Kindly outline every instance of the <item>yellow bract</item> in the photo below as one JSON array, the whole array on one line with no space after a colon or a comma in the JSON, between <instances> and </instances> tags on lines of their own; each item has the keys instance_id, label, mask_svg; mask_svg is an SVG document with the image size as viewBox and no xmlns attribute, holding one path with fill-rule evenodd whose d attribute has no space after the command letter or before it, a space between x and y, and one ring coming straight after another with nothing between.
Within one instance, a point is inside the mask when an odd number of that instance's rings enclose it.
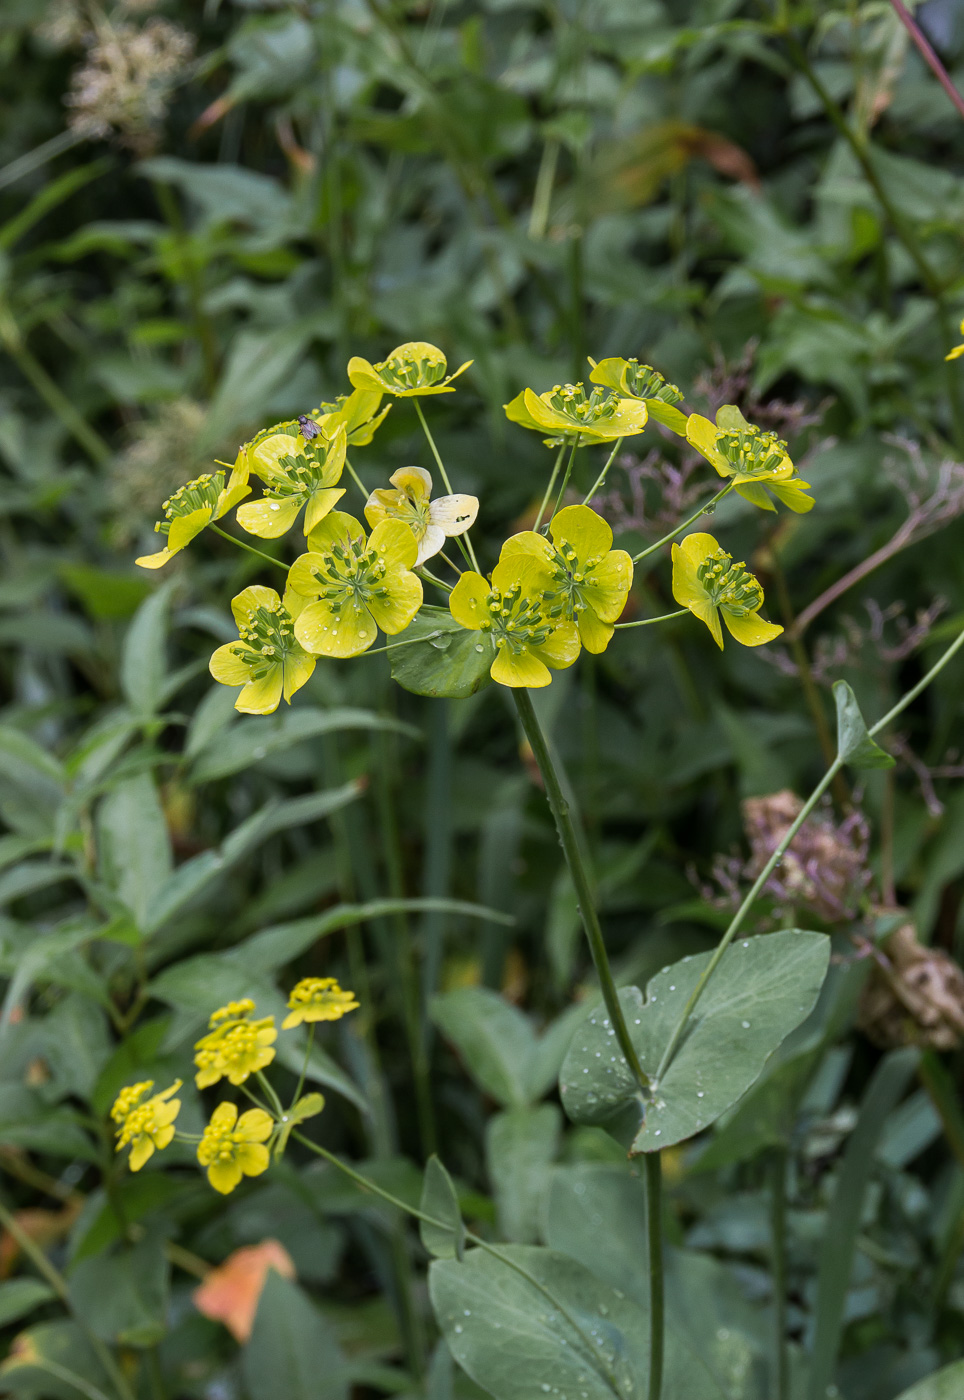
<instances>
[{"instance_id":1,"label":"yellow bract","mask_svg":"<svg viewBox=\"0 0 964 1400\"><path fill-rule=\"evenodd\" d=\"M471 360L464 363L453 374L446 376L447 359L441 350L427 342L409 342L395 348L385 360L374 365L361 357L352 357L347 368L349 380L355 388L389 394L395 397L411 397L453 392L450 383L472 364Z\"/></svg>"},{"instance_id":2,"label":"yellow bract","mask_svg":"<svg viewBox=\"0 0 964 1400\"><path fill-rule=\"evenodd\" d=\"M587 397L583 384L558 385L539 396L532 389L526 389L504 407L507 417L520 425L552 436L546 440L549 446L578 439L581 446L641 434L647 422L648 410L645 403L620 396L610 390L595 388Z\"/></svg>"},{"instance_id":3,"label":"yellow bract","mask_svg":"<svg viewBox=\"0 0 964 1400\"><path fill-rule=\"evenodd\" d=\"M228 1194L239 1184L243 1176L258 1176L266 1170L270 1161L268 1149L264 1145L274 1129L274 1122L267 1113L257 1108L246 1112L238 1119L238 1109L233 1103L222 1102L215 1110L209 1123L205 1128L197 1152L198 1161L207 1171L208 1179L213 1188L222 1194Z\"/></svg>"},{"instance_id":4,"label":"yellow bract","mask_svg":"<svg viewBox=\"0 0 964 1400\"><path fill-rule=\"evenodd\" d=\"M735 563L710 534L696 532L673 546L672 592L675 599L706 624L719 648L723 647L720 614L733 638L747 646L757 646L772 640L784 631L781 626L767 622L757 615L764 602L763 590L756 578L746 570L742 562Z\"/></svg>"},{"instance_id":5,"label":"yellow bract","mask_svg":"<svg viewBox=\"0 0 964 1400\"><path fill-rule=\"evenodd\" d=\"M292 990L288 1002L290 1013L282 1023L282 1030L292 1029L304 1022L332 1021L337 1020L360 1005L352 992L342 989L335 978L305 978L298 982Z\"/></svg>"},{"instance_id":6,"label":"yellow bract","mask_svg":"<svg viewBox=\"0 0 964 1400\"><path fill-rule=\"evenodd\" d=\"M432 478L428 471L416 465L399 469L389 478L395 490L377 489L371 493L365 507L365 516L371 527L386 519L401 519L411 530L419 547L414 566L419 566L442 550L445 539L465 533L475 521L479 507L478 498L459 493L431 500Z\"/></svg>"},{"instance_id":7,"label":"yellow bract","mask_svg":"<svg viewBox=\"0 0 964 1400\"><path fill-rule=\"evenodd\" d=\"M157 1150L167 1147L174 1137L174 1123L181 1106L180 1100L171 1098L181 1086L182 1081L178 1080L166 1090L145 1100L153 1087L153 1081L144 1081L121 1090L110 1111L110 1116L119 1126L117 1130L118 1141L116 1150L120 1151L127 1145L131 1146L129 1164L131 1171L138 1171Z\"/></svg>"},{"instance_id":8,"label":"yellow bract","mask_svg":"<svg viewBox=\"0 0 964 1400\"><path fill-rule=\"evenodd\" d=\"M761 509L774 510L768 491L795 513L804 513L812 509L815 500L806 493L811 487L797 476L784 441L749 424L736 406L725 405L718 410L716 424L698 414L690 415L686 427L687 441L712 464L720 476L734 480L736 492Z\"/></svg>"},{"instance_id":9,"label":"yellow bract","mask_svg":"<svg viewBox=\"0 0 964 1400\"><path fill-rule=\"evenodd\" d=\"M291 696L307 682L316 666L315 658L303 649L295 636L295 620L307 602L288 588L282 601L274 590L260 585L252 585L232 600L232 610L239 629L239 641L223 645L214 652L209 663L210 674L221 684L243 687L234 707L243 713L266 714L275 711L282 698L290 703Z\"/></svg>"},{"instance_id":10,"label":"yellow bract","mask_svg":"<svg viewBox=\"0 0 964 1400\"><path fill-rule=\"evenodd\" d=\"M378 628L391 636L405 629L422 604L422 584L412 571L417 559L417 544L411 529L399 519L386 519L377 524L368 540L360 523L349 515L335 511L308 538L309 551L296 560L289 573L289 588L307 599L317 600L306 604L295 622L295 634L302 647L312 654L345 657L359 655L374 644Z\"/></svg>"},{"instance_id":11,"label":"yellow bract","mask_svg":"<svg viewBox=\"0 0 964 1400\"><path fill-rule=\"evenodd\" d=\"M250 467L265 483L264 499L241 506L237 514L238 523L250 533L262 538L278 538L294 525L302 509L306 510L304 531L306 535L330 512L345 493L344 488L336 487L344 468L347 441L345 425L339 422L330 438L320 431L310 439L285 433L276 433L258 440L247 450Z\"/></svg>"},{"instance_id":12,"label":"yellow bract","mask_svg":"<svg viewBox=\"0 0 964 1400\"><path fill-rule=\"evenodd\" d=\"M242 447L226 486L224 470L203 475L182 487L162 504L166 519L155 524L155 532L167 535L167 545L156 553L140 557L135 561L139 566L151 569L161 568L209 524L221 518L236 504L250 494L249 473L246 451Z\"/></svg>"},{"instance_id":13,"label":"yellow bract","mask_svg":"<svg viewBox=\"0 0 964 1400\"><path fill-rule=\"evenodd\" d=\"M589 362L592 366L591 381L614 390L623 397L638 399L646 403L649 417L681 436L686 432L687 417L676 405L685 397L677 386L667 382L663 376L649 365L641 364L634 358L629 360L615 357L605 359L597 363L590 357Z\"/></svg>"},{"instance_id":14,"label":"yellow bract","mask_svg":"<svg viewBox=\"0 0 964 1400\"><path fill-rule=\"evenodd\" d=\"M604 651L614 632L614 624L624 609L633 578L633 564L628 552L612 549L613 533L606 521L586 505L572 505L558 512L549 524L550 540L535 531L526 531L512 537L503 544L501 559L524 555L539 560L544 567L535 585L543 590L545 609L550 612L561 604L561 617L577 624L581 643L589 652L598 654Z\"/></svg>"},{"instance_id":15,"label":"yellow bract","mask_svg":"<svg viewBox=\"0 0 964 1400\"><path fill-rule=\"evenodd\" d=\"M547 607L543 592L547 568L542 560L521 553L502 558L493 571L491 584L476 572L463 572L449 599L450 612L464 628L491 632L498 653L489 671L493 679L505 686L539 688L551 683L550 669L562 669L574 663L581 648L577 625L564 617L561 602Z\"/></svg>"}]
</instances>

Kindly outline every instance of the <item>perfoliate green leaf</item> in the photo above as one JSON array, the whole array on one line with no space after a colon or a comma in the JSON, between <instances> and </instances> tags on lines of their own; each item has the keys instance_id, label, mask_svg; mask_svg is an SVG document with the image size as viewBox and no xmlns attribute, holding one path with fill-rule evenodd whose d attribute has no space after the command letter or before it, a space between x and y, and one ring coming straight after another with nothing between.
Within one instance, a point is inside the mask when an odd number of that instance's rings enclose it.
<instances>
[{"instance_id":1,"label":"perfoliate green leaf","mask_svg":"<svg viewBox=\"0 0 964 1400\"><path fill-rule=\"evenodd\" d=\"M466 698L490 683L490 669L495 657L495 647L490 633L467 630L458 623L447 610L426 605L404 631L388 641L391 673L398 684L411 692L436 698Z\"/></svg>"},{"instance_id":2,"label":"perfoliate green leaf","mask_svg":"<svg viewBox=\"0 0 964 1400\"><path fill-rule=\"evenodd\" d=\"M438 1157L434 1154L427 1161L420 1203L420 1211L444 1223L437 1226L421 1220L419 1226L422 1243L430 1254L440 1259L462 1259L465 1245L465 1228L455 1190L449 1174Z\"/></svg>"},{"instance_id":3,"label":"perfoliate green leaf","mask_svg":"<svg viewBox=\"0 0 964 1400\"><path fill-rule=\"evenodd\" d=\"M725 951L631 1144L633 1153L659 1150L696 1134L739 1100L756 1079L770 1055L813 1008L829 963L829 940L825 935L795 929L739 941ZM559 1077L565 1110L575 1122L601 1123L625 1109L642 1108L642 1101L603 1008L596 1009L575 1036ZM684 1006L712 955L691 956L663 970L648 983L645 1001L638 987L621 990L620 1000L643 1070L654 1076Z\"/></svg>"},{"instance_id":4,"label":"perfoliate green leaf","mask_svg":"<svg viewBox=\"0 0 964 1400\"><path fill-rule=\"evenodd\" d=\"M280 1129L274 1148L275 1158L282 1156L292 1131L297 1125L322 1112L325 1102L323 1095L317 1092L312 1092L301 1097L283 1116Z\"/></svg>"},{"instance_id":5,"label":"perfoliate green leaf","mask_svg":"<svg viewBox=\"0 0 964 1400\"><path fill-rule=\"evenodd\" d=\"M845 681L834 682L833 689L837 713L838 741L838 754L841 759L857 769L889 768L894 766L896 760L887 753L871 738L853 691Z\"/></svg>"}]
</instances>

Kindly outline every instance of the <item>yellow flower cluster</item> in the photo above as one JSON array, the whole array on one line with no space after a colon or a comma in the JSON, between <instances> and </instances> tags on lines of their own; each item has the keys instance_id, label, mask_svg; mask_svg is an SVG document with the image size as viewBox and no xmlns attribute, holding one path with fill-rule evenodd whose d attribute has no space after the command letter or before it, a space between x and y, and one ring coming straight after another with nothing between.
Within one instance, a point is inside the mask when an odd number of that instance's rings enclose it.
<instances>
[{"instance_id":1,"label":"yellow flower cluster","mask_svg":"<svg viewBox=\"0 0 964 1400\"><path fill-rule=\"evenodd\" d=\"M455 538L470 564L450 593L450 614L462 628L489 633L495 650L491 676L505 686L546 686L553 670L572 665L582 648L597 654L608 646L633 582L633 560L616 548L607 522L585 503L555 509L546 528L523 531L507 540L490 575L480 573L467 535L480 509L476 496L454 493L430 437L447 494L433 496L433 476L419 465L399 468L388 486L367 492L363 523L341 509L346 469L360 486L348 457L349 448L369 444L389 410L382 398L417 400L449 392L471 360L449 375L445 353L427 342L408 342L377 363L353 356L347 368L352 392L289 423L274 424L242 447L226 481L224 469L189 483L164 503L165 518L155 528L168 539L164 549L137 562L158 569L236 504L238 525L262 539L280 539L301 520L307 546L290 567L284 594L258 584L248 587L231 602L239 637L215 650L209 669L219 683L240 688L235 707L244 713L269 714L309 681L319 657L357 657L372 648L380 632L395 638L409 627L422 607L426 563ZM708 461L730 489L760 509L805 512L813 507L808 484L797 475L784 442L748 423L735 405L721 407L714 422L680 408L684 394L651 366L612 356L591 364L590 383L560 384L540 394L528 387L504 407L509 420L544 435L545 442L562 450L610 443L614 455L623 440L640 434L651 421L676 434ZM755 646L781 631L757 617L763 600L759 583L725 556L707 534L693 534L674 547L673 591L677 601L704 621L719 644L721 616L734 638ZM262 482L262 497L242 504L255 478Z\"/></svg>"},{"instance_id":2,"label":"yellow flower cluster","mask_svg":"<svg viewBox=\"0 0 964 1400\"><path fill-rule=\"evenodd\" d=\"M293 1125L321 1110L323 1099L315 1093L301 1100L285 1114L275 1117L260 1107L238 1115L238 1108L228 1101L218 1104L197 1146L197 1157L214 1189L226 1195L246 1176L260 1175L269 1165L268 1139L279 1139L281 1152ZM195 1044L196 1085L202 1090L224 1079L238 1087L273 1061L277 1034L273 1016L255 1018L256 1002L246 997L216 1009L209 1018L208 1033ZM155 1083L149 1079L121 1089L109 1113L116 1126L117 1152L130 1145L129 1169L137 1172L156 1151L168 1147L175 1137L174 1122L181 1108L180 1100L172 1098L182 1084L181 1080L149 1098ZM336 1021L360 1005L352 992L342 989L335 978L301 978L288 997L289 1014L282 1023L283 1031L307 1022Z\"/></svg>"}]
</instances>

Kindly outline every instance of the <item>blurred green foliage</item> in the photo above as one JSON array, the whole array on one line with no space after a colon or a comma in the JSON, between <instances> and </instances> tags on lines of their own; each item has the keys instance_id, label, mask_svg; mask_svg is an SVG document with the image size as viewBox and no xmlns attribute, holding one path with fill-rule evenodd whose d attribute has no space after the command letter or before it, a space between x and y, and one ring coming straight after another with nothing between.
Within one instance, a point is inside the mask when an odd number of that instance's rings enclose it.
<instances>
[{"instance_id":1,"label":"blurred green foliage","mask_svg":"<svg viewBox=\"0 0 964 1400\"><path fill-rule=\"evenodd\" d=\"M106 1109L130 1078L186 1079L184 1125L200 1126L190 1046L213 1005L249 993L269 1013L296 975L337 973L363 1006L315 1049L308 1075L327 1092L323 1140L406 1201L418 1202L423 1161L437 1148L474 1230L569 1255L574 1295L631 1283L643 1223L622 1147L600 1129L564 1127L553 1084L592 981L547 811L498 686L459 702L422 701L392 686L386 659L321 662L290 712L242 719L206 673L210 650L234 634L224 601L257 575L254 562L209 534L156 580L134 569L165 496L253 432L346 391L346 360L422 337L474 366L429 413L456 489L479 495L483 568L508 529L536 511L551 458L500 407L522 388L587 377L586 356L639 355L685 389L691 411L732 403L786 439L818 502L809 517L765 516L731 495L712 527L766 582L770 615L802 633L761 653L716 646L691 620L625 634L539 696L539 711L568 770L619 975L636 981L711 942L727 911L704 897L715 855L745 861L740 800L813 785L830 737L833 680L847 679L868 718L880 716L964 623L964 370L944 361L964 306L964 127L889 6L689 0L493 0L116 3L8 0L0 16L0 629L6 695L0 727L0 969L7 980L0 1051L2 1201L67 1277L73 1322L8 1233L0 1251L0 1324L30 1336L0 1385L28 1398L116 1392L91 1337L118 1346L122 1377L137 1399L477 1395L436 1339L418 1240L399 1219L294 1150L271 1176L215 1199L180 1148L133 1178L114 1161ZM838 963L816 1015L710 1140L673 1157L666 1198L678 1323L697 1339L714 1396L754 1400L767 1390L772 1261L766 1188L775 1160L786 1173L793 1385L832 1378L845 1400L889 1400L960 1356L964 1342L964 1139L955 1033L919 1052L875 1046L853 1025L885 904L908 909L922 943L964 957L960 666L901 717L896 768L836 790L837 817L867 822L869 884L835 909L803 882L760 909L760 928L803 922L833 932ZM689 458L655 426L612 475L605 509L626 548L640 549L695 503ZM266 1237L286 1247L298 1282L272 1274L246 1346L190 1305L195 1273ZM399 402L357 465L370 489L401 464L432 465L411 408ZM917 11L948 67L964 76L964 19L950 0L930 0ZM650 557L630 605L663 613L673 606L665 559ZM946 962L930 962L931 983L959 998ZM606 1219L625 1254L592 1248ZM910 1394L952 1396L953 1373Z\"/></svg>"}]
</instances>

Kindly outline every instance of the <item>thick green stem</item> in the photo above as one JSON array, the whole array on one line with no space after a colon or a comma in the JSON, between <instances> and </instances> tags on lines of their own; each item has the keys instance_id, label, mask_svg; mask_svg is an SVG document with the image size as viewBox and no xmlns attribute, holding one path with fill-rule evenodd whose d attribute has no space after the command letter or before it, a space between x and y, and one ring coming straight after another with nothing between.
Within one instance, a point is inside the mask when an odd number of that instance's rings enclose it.
<instances>
[{"instance_id":1,"label":"thick green stem","mask_svg":"<svg viewBox=\"0 0 964 1400\"><path fill-rule=\"evenodd\" d=\"M445 489L450 494L454 494L447 472L420 404L417 397L412 400L430 448L440 473ZM456 538L457 543L463 554L476 572L480 572L479 567L468 531Z\"/></svg>"},{"instance_id":2,"label":"thick green stem","mask_svg":"<svg viewBox=\"0 0 964 1400\"><path fill-rule=\"evenodd\" d=\"M789 1400L789 1359L787 1340L786 1201L788 1153L785 1147L774 1149L769 1163L773 1301L773 1346L771 1400Z\"/></svg>"},{"instance_id":3,"label":"thick green stem","mask_svg":"<svg viewBox=\"0 0 964 1400\"><path fill-rule=\"evenodd\" d=\"M661 1400L664 1347L664 1276L663 1265L661 1153L653 1152L644 1156L645 1172L647 1224L647 1246L650 1288L650 1352L649 1359L648 1400Z\"/></svg>"},{"instance_id":4,"label":"thick green stem","mask_svg":"<svg viewBox=\"0 0 964 1400\"><path fill-rule=\"evenodd\" d=\"M565 450L565 443L563 442L558 451L551 475L540 508L533 526L533 531L538 531L541 527L559 472Z\"/></svg>"},{"instance_id":5,"label":"thick green stem","mask_svg":"<svg viewBox=\"0 0 964 1400\"><path fill-rule=\"evenodd\" d=\"M528 689L513 689L513 695L523 728L544 781L546 794L576 894L581 917L607 1010L621 1050L642 1092L648 1096L651 1084L641 1065L623 1014L604 941L590 881L569 809L551 753L535 712Z\"/></svg>"},{"instance_id":6,"label":"thick green stem","mask_svg":"<svg viewBox=\"0 0 964 1400\"><path fill-rule=\"evenodd\" d=\"M651 618L644 619L627 623L619 623L615 624L615 630L623 630L650 625L674 619L683 615L690 611L686 608L681 608L670 613Z\"/></svg>"},{"instance_id":7,"label":"thick green stem","mask_svg":"<svg viewBox=\"0 0 964 1400\"><path fill-rule=\"evenodd\" d=\"M597 479L583 501L583 505L588 505L596 494L602 489L611 466L615 459L624 439L620 437L616 441L611 453Z\"/></svg>"},{"instance_id":8,"label":"thick green stem","mask_svg":"<svg viewBox=\"0 0 964 1400\"><path fill-rule=\"evenodd\" d=\"M632 563L635 565L658 550L664 545L672 541L689 526L705 514L711 513L717 504L721 500L733 489L734 483L731 481L689 517L666 535L633 557Z\"/></svg>"}]
</instances>

